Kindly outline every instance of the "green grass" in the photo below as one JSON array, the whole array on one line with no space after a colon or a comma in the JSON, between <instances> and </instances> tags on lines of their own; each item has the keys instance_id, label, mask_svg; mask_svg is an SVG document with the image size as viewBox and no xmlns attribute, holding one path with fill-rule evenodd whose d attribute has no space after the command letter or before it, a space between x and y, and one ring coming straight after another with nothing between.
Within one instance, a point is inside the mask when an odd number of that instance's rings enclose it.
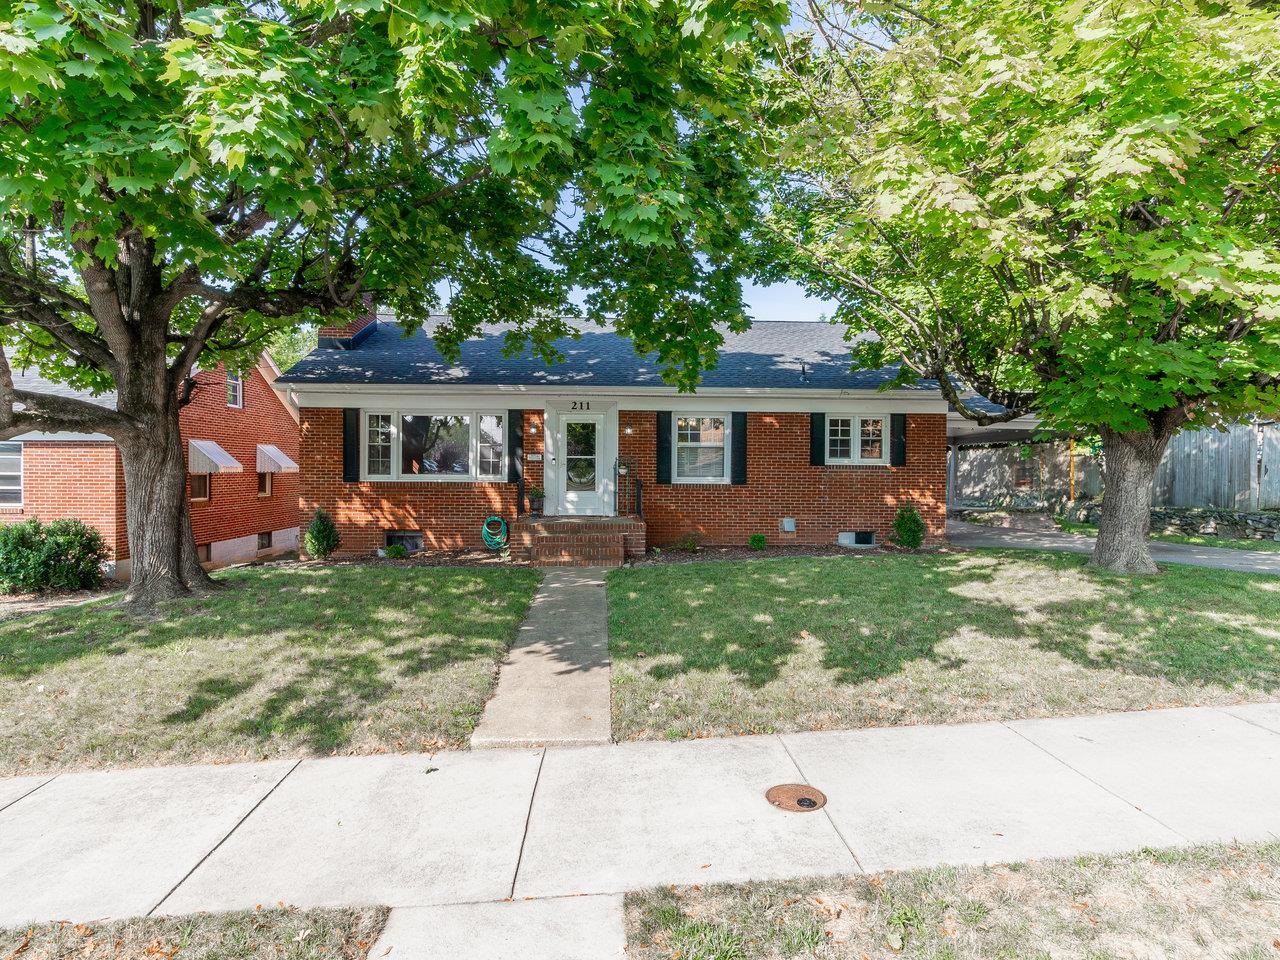
<instances>
[{"instance_id":1,"label":"green grass","mask_svg":"<svg viewBox=\"0 0 1280 960\"><path fill-rule=\"evenodd\" d=\"M1082 556L1016 551L974 551L969 553L772 559L638 567L615 571L608 579L614 732L619 739L655 739L921 723L945 723L1272 699L1280 689L1280 578L1173 565L1159 577L1128 578L1091 571Z\"/></svg>"},{"instance_id":2,"label":"green grass","mask_svg":"<svg viewBox=\"0 0 1280 960\"><path fill-rule=\"evenodd\" d=\"M1115 960L1138 957L1214 957L1250 960L1276 956L1277 906L1280 901L1280 842L1239 847L1215 846L1034 862L1013 866L942 868L846 878L681 888L666 887L626 896L628 960L781 960L787 958L906 960Z\"/></svg>"},{"instance_id":3,"label":"green grass","mask_svg":"<svg viewBox=\"0 0 1280 960\"><path fill-rule=\"evenodd\" d=\"M91 960L281 960L364 960L384 927L388 911L384 908L295 910L291 907L229 913L77 923L58 922L0 931L0 957L28 960L47 960L76 957Z\"/></svg>"},{"instance_id":4,"label":"green grass","mask_svg":"<svg viewBox=\"0 0 1280 960\"><path fill-rule=\"evenodd\" d=\"M0 775L83 767L211 762L315 754L425 750L465 744L492 689L497 668L528 607L539 577L532 570L288 564L233 570L217 575L227 589L166 605L154 616L140 618L102 602L0 622Z\"/></svg>"},{"instance_id":5,"label":"green grass","mask_svg":"<svg viewBox=\"0 0 1280 960\"><path fill-rule=\"evenodd\" d=\"M1152 533L1149 539L1172 543L1242 550L1280 552L1280 542L1272 540L1245 540L1204 535L1190 535L1167 533ZM1061 531L1096 536L1099 529L1096 525L1078 522L1055 516L1054 522Z\"/></svg>"}]
</instances>

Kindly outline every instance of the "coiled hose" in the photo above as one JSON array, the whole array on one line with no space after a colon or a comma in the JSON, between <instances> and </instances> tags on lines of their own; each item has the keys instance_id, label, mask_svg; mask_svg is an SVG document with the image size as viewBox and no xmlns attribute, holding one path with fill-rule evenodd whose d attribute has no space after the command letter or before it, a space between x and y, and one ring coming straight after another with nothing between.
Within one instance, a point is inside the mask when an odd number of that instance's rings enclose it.
<instances>
[{"instance_id":1,"label":"coiled hose","mask_svg":"<svg viewBox=\"0 0 1280 960\"><path fill-rule=\"evenodd\" d=\"M484 522L482 526L482 537L486 545L492 550L500 550L506 547L508 539L508 528L505 519L497 515L490 515Z\"/></svg>"}]
</instances>

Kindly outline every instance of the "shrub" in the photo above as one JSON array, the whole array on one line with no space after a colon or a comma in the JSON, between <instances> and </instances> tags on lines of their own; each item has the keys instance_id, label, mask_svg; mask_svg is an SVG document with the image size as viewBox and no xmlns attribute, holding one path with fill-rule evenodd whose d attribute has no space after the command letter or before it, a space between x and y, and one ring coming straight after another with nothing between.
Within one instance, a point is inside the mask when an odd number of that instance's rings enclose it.
<instances>
[{"instance_id":1,"label":"shrub","mask_svg":"<svg viewBox=\"0 0 1280 960\"><path fill-rule=\"evenodd\" d=\"M669 545L669 549L683 552L694 553L698 552L701 548L701 538L699 534L695 532L690 532L683 535Z\"/></svg>"},{"instance_id":2,"label":"shrub","mask_svg":"<svg viewBox=\"0 0 1280 960\"><path fill-rule=\"evenodd\" d=\"M331 516L323 510L317 510L304 536L304 547L309 556L320 559L327 559L337 550L341 543L339 531Z\"/></svg>"},{"instance_id":3,"label":"shrub","mask_svg":"<svg viewBox=\"0 0 1280 960\"><path fill-rule=\"evenodd\" d=\"M0 528L0 590L7 592L31 592L52 589L75 590L96 588L103 583L102 565L109 559L109 551L98 530L77 519L64 519L43 525L36 517Z\"/></svg>"},{"instance_id":4,"label":"shrub","mask_svg":"<svg viewBox=\"0 0 1280 960\"><path fill-rule=\"evenodd\" d=\"M893 543L908 549L918 549L923 543L927 531L921 513L914 506L903 506L898 509L893 520Z\"/></svg>"},{"instance_id":5,"label":"shrub","mask_svg":"<svg viewBox=\"0 0 1280 960\"><path fill-rule=\"evenodd\" d=\"M765 535L760 533L756 533L749 536L747 545L750 550L762 550L766 548L767 544L767 539Z\"/></svg>"},{"instance_id":6,"label":"shrub","mask_svg":"<svg viewBox=\"0 0 1280 960\"><path fill-rule=\"evenodd\" d=\"M408 548L404 544L395 543L387 546L384 551L385 556L390 559L403 559L409 556Z\"/></svg>"}]
</instances>

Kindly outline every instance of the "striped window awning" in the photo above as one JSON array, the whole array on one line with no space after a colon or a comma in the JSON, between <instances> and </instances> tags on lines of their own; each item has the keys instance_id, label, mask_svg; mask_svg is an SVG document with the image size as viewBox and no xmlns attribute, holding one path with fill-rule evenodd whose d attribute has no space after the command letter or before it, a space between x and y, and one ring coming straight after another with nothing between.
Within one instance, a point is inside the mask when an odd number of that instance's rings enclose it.
<instances>
[{"instance_id":1,"label":"striped window awning","mask_svg":"<svg viewBox=\"0 0 1280 960\"><path fill-rule=\"evenodd\" d=\"M277 447L270 444L257 444L257 473L294 473L299 472L298 464Z\"/></svg>"},{"instance_id":2,"label":"striped window awning","mask_svg":"<svg viewBox=\"0 0 1280 960\"><path fill-rule=\"evenodd\" d=\"M188 457L188 469L190 474L237 473L243 472L243 465L213 440L189 440Z\"/></svg>"}]
</instances>

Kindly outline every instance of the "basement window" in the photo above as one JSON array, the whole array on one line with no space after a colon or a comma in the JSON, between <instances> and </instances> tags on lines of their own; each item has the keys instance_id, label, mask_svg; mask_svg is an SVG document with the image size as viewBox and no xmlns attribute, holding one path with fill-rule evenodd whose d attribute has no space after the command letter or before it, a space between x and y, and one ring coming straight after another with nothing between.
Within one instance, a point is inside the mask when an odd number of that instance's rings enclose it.
<instances>
[{"instance_id":1,"label":"basement window","mask_svg":"<svg viewBox=\"0 0 1280 960\"><path fill-rule=\"evenodd\" d=\"M257 536L257 549L261 551L272 548L272 531L260 532Z\"/></svg>"},{"instance_id":2,"label":"basement window","mask_svg":"<svg viewBox=\"0 0 1280 960\"><path fill-rule=\"evenodd\" d=\"M404 547L411 553L420 552L423 548L423 537L420 531L386 531L385 536L385 546L389 547L398 545Z\"/></svg>"}]
</instances>

